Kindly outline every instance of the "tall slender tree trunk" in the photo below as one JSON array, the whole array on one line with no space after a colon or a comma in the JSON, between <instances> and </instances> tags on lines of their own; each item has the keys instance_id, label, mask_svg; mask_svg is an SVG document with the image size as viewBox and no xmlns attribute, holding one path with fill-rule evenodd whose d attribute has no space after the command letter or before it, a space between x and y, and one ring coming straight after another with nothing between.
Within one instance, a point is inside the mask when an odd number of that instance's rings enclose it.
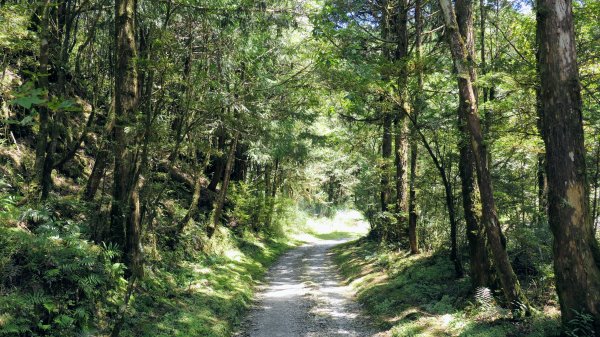
<instances>
[{"instance_id":1,"label":"tall slender tree trunk","mask_svg":"<svg viewBox=\"0 0 600 337\"><path fill-rule=\"evenodd\" d=\"M396 195L396 210L398 223L396 228L393 229L393 240L396 241L400 240L406 234L408 225L408 147L409 143L408 139L409 131L406 117L404 112L399 112L399 115L395 118L395 157L396 175L395 179Z\"/></svg>"},{"instance_id":2,"label":"tall slender tree trunk","mask_svg":"<svg viewBox=\"0 0 600 337\"><path fill-rule=\"evenodd\" d=\"M450 225L451 235L451 246L450 259L453 263L455 268L455 276L458 278L462 277L464 273L458 248L457 233L457 224L454 197L451 184L449 179L450 173L446 170L446 166L436 154L427 140L424 134L417 127L416 121L411 117L411 121L417 133L421 140L423 145L427 151L440 175L444 188L446 209L447 208Z\"/></svg>"},{"instance_id":3,"label":"tall slender tree trunk","mask_svg":"<svg viewBox=\"0 0 600 337\"><path fill-rule=\"evenodd\" d=\"M469 106L467 102L461 99L459 103L458 118L459 129L462 136L459 145L459 172L461 179L462 200L467 233L467 239L469 243L470 273L473 288L489 286L491 271L491 266L486 245L485 230L481 222L479 202L477 193L478 187L475 175L475 162L469 142L470 138L466 123L466 118L469 112ZM469 62L473 65L475 55L473 21L473 7L472 0L456 0L456 9L457 23L462 38L465 44ZM481 29L485 29L485 11L482 7ZM469 74L472 82L476 82L476 74L473 69ZM481 34L482 50L485 48L484 30ZM482 51L482 67L485 67L485 53ZM484 97L488 92L484 90Z\"/></svg>"},{"instance_id":4,"label":"tall slender tree trunk","mask_svg":"<svg viewBox=\"0 0 600 337\"><path fill-rule=\"evenodd\" d=\"M589 215L587 174L586 170L581 96L571 1L562 0L537 0L537 33L539 42L538 69L540 77L543 136L546 147L546 169L548 181L548 209L549 223L554 237L553 250L557 292L559 297L563 322L567 324L580 313L587 313L593 316L595 332L600 335L600 250L594 237Z\"/></svg>"},{"instance_id":5,"label":"tall slender tree trunk","mask_svg":"<svg viewBox=\"0 0 600 337\"><path fill-rule=\"evenodd\" d=\"M388 211L388 207L390 202L390 169L389 164L392 153L392 122L393 118L390 112L384 112L383 121L382 148L382 152L381 181L381 197L380 195L381 209L383 212Z\"/></svg>"},{"instance_id":6,"label":"tall slender tree trunk","mask_svg":"<svg viewBox=\"0 0 600 337\"><path fill-rule=\"evenodd\" d=\"M494 264L497 269L500 281L507 303L513 310L515 315L528 314L530 310L529 305L510 262L505 246L505 241L497 214L488 159L488 151L483 136L474 87L471 74L474 73L473 65L469 62L468 53L463 39L459 30L454 8L450 0L439 0L447 30L449 44L458 77L459 96L460 100L468 104L468 113L466 117L466 123L470 136L471 149L475 160L479 189L483 206L483 221L485 225L488 242L493 256Z\"/></svg>"},{"instance_id":7,"label":"tall slender tree trunk","mask_svg":"<svg viewBox=\"0 0 600 337\"><path fill-rule=\"evenodd\" d=\"M396 34L395 39L397 43L396 49L391 59L396 62L400 62L400 67L397 80L399 94L402 105L396 109L396 115L394 121L395 131L394 140L395 146L396 186L396 209L398 225L393 229L393 240L397 241L404 235L406 235L408 224L408 195L409 191L408 184L409 143L408 138L409 134L407 114L409 109L408 107L407 80L408 73L407 69L408 43L408 12L409 6L407 0L401 0L396 2L393 15L391 20L392 26L392 31Z\"/></svg>"},{"instance_id":8,"label":"tall slender tree trunk","mask_svg":"<svg viewBox=\"0 0 600 337\"><path fill-rule=\"evenodd\" d=\"M459 171L461 182L462 200L469 248L470 274L471 282L473 289L490 286L492 269L486 244L485 229L481 221L481 211L477 191L478 188L475 176L475 167L473 161L472 154L469 147L464 145L460 147Z\"/></svg>"},{"instance_id":9,"label":"tall slender tree trunk","mask_svg":"<svg viewBox=\"0 0 600 337\"><path fill-rule=\"evenodd\" d=\"M454 197L452 191L452 187L449 180L444 165L439 173L441 174L445 192L446 203L447 207L450 224L451 247L450 258L454 265L455 273L455 278L460 278L464 276L464 273L461 260L458 246L457 233L457 227L456 214L454 202Z\"/></svg>"},{"instance_id":10,"label":"tall slender tree trunk","mask_svg":"<svg viewBox=\"0 0 600 337\"><path fill-rule=\"evenodd\" d=\"M199 210L199 204L201 195L202 187L205 184L206 180L203 173L205 169L208 165L210 161L210 153L207 153L202 166L197 172L197 176L194 183L194 189L191 203L186 214L179 224L178 227L178 234L182 233L189 221L195 217Z\"/></svg>"},{"instance_id":11,"label":"tall slender tree trunk","mask_svg":"<svg viewBox=\"0 0 600 337\"><path fill-rule=\"evenodd\" d=\"M99 138L100 140L95 156L94 166L86 184L83 199L87 201L92 201L99 187L109 163L110 151L109 139L112 134L112 132L115 122L114 100L110 107L107 120L102 133Z\"/></svg>"},{"instance_id":12,"label":"tall slender tree trunk","mask_svg":"<svg viewBox=\"0 0 600 337\"><path fill-rule=\"evenodd\" d=\"M381 148L382 152L381 179L381 187L380 196L381 212L387 212L391 197L390 184L390 172L389 164L392 153L392 130L393 116L386 106L384 97L381 97L382 109L382 143ZM381 6L382 10L381 20L380 24L381 28L381 35L383 39L387 40L391 34L390 22L391 17L389 0L382 0ZM390 48L388 43L384 43L382 51L383 57L389 60L390 54ZM376 236L382 236L387 229L385 228L376 228ZM385 81L389 80L389 75L384 73L381 78ZM383 226L388 224L379 224Z\"/></svg>"},{"instance_id":13,"label":"tall slender tree trunk","mask_svg":"<svg viewBox=\"0 0 600 337\"><path fill-rule=\"evenodd\" d=\"M40 36L39 65L38 71L40 75L38 81L38 86L42 91L44 100L47 101L49 97L48 93L49 87L48 83L49 67L49 63L50 17L50 0L45 0L42 6L42 17L39 26L41 31ZM36 139L36 154L34 168L35 175L37 184L43 189L46 176L45 171L46 149L48 145L49 127L49 112L47 107L43 105L39 107L39 130ZM40 199L45 199L45 196Z\"/></svg>"},{"instance_id":14,"label":"tall slender tree trunk","mask_svg":"<svg viewBox=\"0 0 600 337\"><path fill-rule=\"evenodd\" d=\"M235 153L239 137L239 132L237 132L232 140L228 154L223 177L223 180L219 194L215 203L211 224L207 229L207 232L209 239L212 237L220 220L223 208L226 198L233 165L235 158Z\"/></svg>"},{"instance_id":15,"label":"tall slender tree trunk","mask_svg":"<svg viewBox=\"0 0 600 337\"><path fill-rule=\"evenodd\" d=\"M214 167L214 171L210 182L207 188L212 191L216 191L218 184L222 179L226 164L226 160L223 155L220 155L215 158ZM219 133L217 137L217 148L221 150L225 150L225 144L226 136L223 127L220 127Z\"/></svg>"},{"instance_id":16,"label":"tall slender tree trunk","mask_svg":"<svg viewBox=\"0 0 600 337\"><path fill-rule=\"evenodd\" d=\"M412 110L412 118L415 122L411 129L410 150L410 167L409 190L408 213L409 211L408 230L408 234L410 250L411 254L418 254L419 250L417 232L416 190L415 184L416 184L417 167L418 153L418 146L416 130L418 122L418 117L423 107L423 80L422 61L421 57L422 53L422 0L417 0L415 6L415 47L416 59L418 63L417 78L417 91L414 106Z\"/></svg>"},{"instance_id":17,"label":"tall slender tree trunk","mask_svg":"<svg viewBox=\"0 0 600 337\"><path fill-rule=\"evenodd\" d=\"M123 246L124 258L130 276L139 277L143 276L141 246L139 242L140 236L139 195L139 172L136 166L137 159L132 149L132 140L130 135L126 134L125 129L134 125L135 121L135 112L139 104L138 79L136 61L137 55L134 23L136 0L116 0L115 7L115 35L116 57L115 82L115 125L113 129L114 155L114 185L111 215L110 240Z\"/></svg>"}]
</instances>

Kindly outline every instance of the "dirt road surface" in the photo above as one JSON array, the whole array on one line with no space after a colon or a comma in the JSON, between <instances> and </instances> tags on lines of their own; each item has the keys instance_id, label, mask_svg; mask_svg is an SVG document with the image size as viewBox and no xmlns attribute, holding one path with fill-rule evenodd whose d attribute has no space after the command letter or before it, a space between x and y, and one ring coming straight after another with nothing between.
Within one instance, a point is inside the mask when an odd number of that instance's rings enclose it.
<instances>
[{"instance_id":1,"label":"dirt road surface","mask_svg":"<svg viewBox=\"0 0 600 337\"><path fill-rule=\"evenodd\" d=\"M243 330L238 337L366 337L375 336L375 330L369 325L368 318L362 315L360 306L352 300L352 291L350 287L342 285L332 262L328 249L344 241L319 240L294 249L283 255L267 274L265 285L261 287L257 296L256 304L247 317L243 326Z\"/></svg>"}]
</instances>

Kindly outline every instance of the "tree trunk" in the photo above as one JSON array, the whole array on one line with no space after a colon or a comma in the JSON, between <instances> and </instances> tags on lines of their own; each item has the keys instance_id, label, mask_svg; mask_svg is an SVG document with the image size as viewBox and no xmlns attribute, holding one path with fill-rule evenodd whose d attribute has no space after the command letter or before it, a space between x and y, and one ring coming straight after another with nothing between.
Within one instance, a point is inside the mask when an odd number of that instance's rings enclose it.
<instances>
[{"instance_id":1,"label":"tree trunk","mask_svg":"<svg viewBox=\"0 0 600 337\"><path fill-rule=\"evenodd\" d=\"M596 219L598 215L598 193L600 174L600 140L598 137L598 131L597 129L595 140L596 144L596 148L594 158L595 158L594 163L595 168L594 169L594 175L592 179L593 186L592 197L593 197L592 206L591 221L593 229L593 234L595 238L597 231L597 223Z\"/></svg>"},{"instance_id":2,"label":"tree trunk","mask_svg":"<svg viewBox=\"0 0 600 337\"><path fill-rule=\"evenodd\" d=\"M408 54L408 30L407 21L409 5L407 0L401 0L396 5L392 19L392 31L396 33L395 40L397 43L397 47L392 57L392 61L400 63L399 73L397 78L398 92L402 105L396 111L396 115L394 119L395 132L394 139L395 146L396 186L396 210L398 223L392 232L393 237L392 240L397 241L406 233L408 225L408 147L408 137L409 133L407 115L408 111L407 102L407 77L408 75L406 58Z\"/></svg>"},{"instance_id":3,"label":"tree trunk","mask_svg":"<svg viewBox=\"0 0 600 337\"><path fill-rule=\"evenodd\" d=\"M488 164L488 151L483 136L471 74L474 73L473 65L469 63L468 52L459 30L454 9L451 0L439 0L446 26L450 48L458 76L458 83L460 100L468 104L468 113L466 117L466 124L469 131L471 148L475 161L479 188L483 207L483 217L488 241L507 303L513 310L515 315L530 314L529 305L511 265L505 246L505 242L498 217L493 192L491 176Z\"/></svg>"},{"instance_id":4,"label":"tree trunk","mask_svg":"<svg viewBox=\"0 0 600 337\"><path fill-rule=\"evenodd\" d=\"M219 195L215 203L211 224L207 229L208 238L210 239L214 233L218 224L220 220L227 193L229 183L232 169L235 157L235 152L237 144L239 137L239 132L236 132L231 144L230 147L226 163L223 177L223 181Z\"/></svg>"},{"instance_id":5,"label":"tree trunk","mask_svg":"<svg viewBox=\"0 0 600 337\"><path fill-rule=\"evenodd\" d=\"M396 210L398 222L397 226L392 233L394 241L398 241L407 232L408 210L408 133L409 131L405 112L399 112L399 114L395 120L395 152L396 180Z\"/></svg>"},{"instance_id":6,"label":"tree trunk","mask_svg":"<svg viewBox=\"0 0 600 337\"><path fill-rule=\"evenodd\" d=\"M114 166L114 182L113 199L111 209L111 217L110 240L123 246L125 256L124 260L128 268L128 275L141 278L143 269L141 265L140 225L138 188L139 171L136 166L137 159L132 148L132 137L125 132L126 128L133 127L135 123L135 112L139 103L138 80L136 61L137 56L134 21L135 17L135 0L117 0L115 4L115 36L116 56L115 79L115 125L113 129L113 143L115 159Z\"/></svg>"},{"instance_id":7,"label":"tree trunk","mask_svg":"<svg viewBox=\"0 0 600 337\"><path fill-rule=\"evenodd\" d=\"M444 166L440 166L440 174L442 178L443 183L445 192L446 203L450 224L451 234L450 232L451 240L451 247L450 260L454 263L455 277L458 278L463 277L464 273L461 260L458 249L457 234L457 225L455 208L454 203L454 197L452 191L452 187L449 180Z\"/></svg>"},{"instance_id":8,"label":"tree trunk","mask_svg":"<svg viewBox=\"0 0 600 337\"><path fill-rule=\"evenodd\" d=\"M480 213L481 211L477 193L478 188L474 172L475 168L472 157L472 154L468 145L460 145L459 172L461 179L462 200L469 248L470 268L470 276L473 289L481 287L489 287L492 273L492 269L486 245L485 230L481 222ZM465 129L460 132L464 133Z\"/></svg>"},{"instance_id":9,"label":"tree trunk","mask_svg":"<svg viewBox=\"0 0 600 337\"><path fill-rule=\"evenodd\" d=\"M58 119L58 115L54 113L50 123L49 143L47 145L43 169L41 184L41 200L46 200L50 192L52 185L52 179L51 175L54 168L55 156L57 145L59 133Z\"/></svg>"},{"instance_id":10,"label":"tree trunk","mask_svg":"<svg viewBox=\"0 0 600 337\"><path fill-rule=\"evenodd\" d=\"M411 254L419 254L417 231L416 193L415 185L418 155L418 147L416 131L416 126L420 112L423 107L423 74L421 62L422 44L422 0L417 0L415 6L415 45L416 58L418 63L417 80L417 92L412 114L415 122L411 129L410 152L410 167L409 190L409 210L408 233L410 250Z\"/></svg>"},{"instance_id":11,"label":"tree trunk","mask_svg":"<svg viewBox=\"0 0 600 337\"><path fill-rule=\"evenodd\" d=\"M236 157L232 174L231 180L236 181L244 181L246 177L248 164L248 150L249 146L241 141L236 150Z\"/></svg>"},{"instance_id":12,"label":"tree trunk","mask_svg":"<svg viewBox=\"0 0 600 337\"><path fill-rule=\"evenodd\" d=\"M477 192L478 187L475 175L475 162L469 143L469 133L465 121L470 109L468 103L461 99L458 106L459 122L459 130L462 136L459 145L459 172L461 179L461 186L464 214L469 245L470 269L471 282L474 289L480 287L488 287L492 270L486 245L484 228L480 221L480 207ZM458 27L466 48L469 61L473 64L475 55L472 6L472 0L457 0L456 5L456 14ZM471 82L476 82L476 71L470 71ZM485 62L485 54L482 50L482 68ZM484 44L484 32L481 32L481 40ZM482 15L482 30L484 26L485 19ZM485 13L484 8L481 15ZM484 91L484 96L488 94Z\"/></svg>"},{"instance_id":13,"label":"tree trunk","mask_svg":"<svg viewBox=\"0 0 600 337\"><path fill-rule=\"evenodd\" d=\"M223 157L223 155L220 155L215 158L214 167L214 171L211 180L209 184L208 189L214 192L217 188L218 184L222 179L225 168L226 161ZM217 143L217 149L221 150L225 150L225 142L226 136L224 131L222 128L219 132Z\"/></svg>"},{"instance_id":14,"label":"tree trunk","mask_svg":"<svg viewBox=\"0 0 600 337\"><path fill-rule=\"evenodd\" d=\"M537 173L538 207L538 214L537 219L538 224L544 223L548 208L548 190L546 172L546 157L544 152L537 153ZM541 91L539 87L536 89L536 106L538 117L536 123L537 129L543 140L543 114Z\"/></svg>"},{"instance_id":15,"label":"tree trunk","mask_svg":"<svg viewBox=\"0 0 600 337\"><path fill-rule=\"evenodd\" d=\"M438 157L427 140L425 136L420 129L418 129L415 120L411 117L411 121L422 142L423 145L427 151L440 175L444 188L446 209L447 208L451 232L451 248L450 259L453 263L455 268L455 277L460 278L464 274L461 261L458 250L457 235L457 224L453 193L451 184L448 178L449 174L446 170L446 166Z\"/></svg>"},{"instance_id":16,"label":"tree trunk","mask_svg":"<svg viewBox=\"0 0 600 337\"><path fill-rule=\"evenodd\" d=\"M201 169L197 171L197 176L194 183L194 189L191 203L186 214L178 226L178 234L182 233L189 221L195 217L199 210L199 203L201 194L202 186L206 184L206 179L203 175L204 170L210 161L210 153L208 153L205 158Z\"/></svg>"},{"instance_id":17,"label":"tree trunk","mask_svg":"<svg viewBox=\"0 0 600 337\"><path fill-rule=\"evenodd\" d=\"M541 84L541 101L543 136L546 147L546 168L548 183L548 213L549 223L554 237L553 250L557 292L559 297L563 321L566 325L580 313L587 313L593 316L595 332L600 335L600 250L594 237L589 214L583 126L582 117L582 108L571 2L562 0L539 0L537 6L537 31L539 42L538 68Z\"/></svg>"},{"instance_id":18,"label":"tree trunk","mask_svg":"<svg viewBox=\"0 0 600 337\"><path fill-rule=\"evenodd\" d=\"M49 37L50 21L49 17L50 5L50 1L46 0L42 6L42 18L39 26L41 30L40 37L39 64L38 72L41 74L37 83L43 94L43 100L47 102L49 98L48 92L49 52ZM34 169L37 183L41 189L45 184L44 180L47 176L44 171L46 156L46 149L48 144L49 126L49 114L48 109L45 105L39 106L39 130L36 139L36 155Z\"/></svg>"},{"instance_id":19,"label":"tree trunk","mask_svg":"<svg viewBox=\"0 0 600 337\"><path fill-rule=\"evenodd\" d=\"M107 121L104 128L103 133L100 137L100 144L98 144L98 148L95 157L94 166L86 184L86 186L83 198L87 201L92 201L100 185L100 183L104 175L109 162L110 153L109 148L109 143L108 139L112 133L115 117L114 105L111 104Z\"/></svg>"},{"instance_id":20,"label":"tree trunk","mask_svg":"<svg viewBox=\"0 0 600 337\"><path fill-rule=\"evenodd\" d=\"M107 167L110 153L108 149L105 144L101 144L95 156L94 166L86 184L85 190L84 194L83 199L87 201L91 201L93 200L98 189Z\"/></svg>"},{"instance_id":21,"label":"tree trunk","mask_svg":"<svg viewBox=\"0 0 600 337\"><path fill-rule=\"evenodd\" d=\"M390 159L392 155L392 136L391 132L392 124L392 115L388 112L384 112L383 121L382 149L382 153L381 180L381 195L380 199L381 205L381 210L384 212L388 210L388 206L390 201L390 182L389 165Z\"/></svg>"}]
</instances>

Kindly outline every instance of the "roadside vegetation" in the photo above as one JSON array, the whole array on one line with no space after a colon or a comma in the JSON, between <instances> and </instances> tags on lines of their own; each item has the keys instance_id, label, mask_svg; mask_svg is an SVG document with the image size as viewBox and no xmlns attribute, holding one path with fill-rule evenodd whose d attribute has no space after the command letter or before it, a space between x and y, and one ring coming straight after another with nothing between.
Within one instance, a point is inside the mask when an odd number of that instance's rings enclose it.
<instances>
[{"instance_id":1,"label":"roadside vegetation","mask_svg":"<svg viewBox=\"0 0 600 337\"><path fill-rule=\"evenodd\" d=\"M540 309L532 312L531 316L521 320L513 320L510 311L500 306L496 301L497 294L488 288L472 289L469 278L455 279L453 275L453 263L441 252L427 252L417 255L412 255L395 247L383 246L363 238L358 240L340 245L333 249L334 259L346 283L351 285L357 292L357 298L364 306L366 313L372 316L379 327L394 337L440 337L444 336L477 337L498 337L519 336L542 337L557 336L561 333L560 324L560 313L557 306L557 299L551 284L552 276L551 267L547 266L543 274L524 283L527 295L534 300L535 307Z\"/></svg>"},{"instance_id":2,"label":"roadside vegetation","mask_svg":"<svg viewBox=\"0 0 600 337\"><path fill-rule=\"evenodd\" d=\"M40 210L26 210L14 221L26 221L30 224L26 230L20 227L0 227L0 268L3 278L0 302L0 336L75 336L79 330L94 336L108 335L119 323L122 336L193 336L220 337L230 336L251 304L254 289L271 263L282 253L301 242L281 233L290 223L281 224L280 234L238 233L226 228L220 228L209 246L201 238L202 227L191 225L175 247L160 238L154 248L146 251L146 262L153 265L146 272L148 277L135 283L135 292L125 278L125 266L118 261L118 251L115 247L101 243L97 244L85 239L85 224L63 220L61 212L67 212L67 205L56 205ZM82 211L79 216L85 215L85 209L76 209L77 205L69 205L68 212Z\"/></svg>"}]
</instances>

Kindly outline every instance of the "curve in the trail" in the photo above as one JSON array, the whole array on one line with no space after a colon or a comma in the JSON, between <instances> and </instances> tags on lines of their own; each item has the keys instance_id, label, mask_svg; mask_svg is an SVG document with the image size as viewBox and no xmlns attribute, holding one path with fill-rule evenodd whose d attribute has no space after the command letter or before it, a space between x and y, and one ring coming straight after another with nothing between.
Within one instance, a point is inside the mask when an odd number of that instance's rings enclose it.
<instances>
[{"instance_id":1,"label":"curve in the trail","mask_svg":"<svg viewBox=\"0 0 600 337\"><path fill-rule=\"evenodd\" d=\"M352 300L352 292L350 288L342 285L332 262L328 249L342 242L327 240L314 242L292 250L282 256L267 274L266 283L258 293L256 304L245 320L244 331L238 335L244 337L363 337L374 336L375 332L361 312L359 305Z\"/></svg>"}]
</instances>

